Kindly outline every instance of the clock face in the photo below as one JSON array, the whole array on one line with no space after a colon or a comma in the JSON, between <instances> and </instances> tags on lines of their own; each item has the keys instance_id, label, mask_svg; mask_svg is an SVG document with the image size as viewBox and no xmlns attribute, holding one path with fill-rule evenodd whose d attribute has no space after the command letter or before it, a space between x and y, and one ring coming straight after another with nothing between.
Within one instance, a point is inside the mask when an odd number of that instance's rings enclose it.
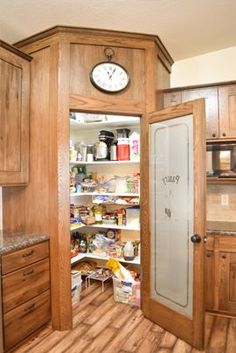
<instances>
[{"instance_id":1,"label":"clock face","mask_svg":"<svg viewBox=\"0 0 236 353\"><path fill-rule=\"evenodd\" d=\"M118 64L110 62L103 62L94 66L90 73L90 80L94 86L102 91L113 93L119 92L126 88L129 82L129 76L125 68Z\"/></svg>"}]
</instances>

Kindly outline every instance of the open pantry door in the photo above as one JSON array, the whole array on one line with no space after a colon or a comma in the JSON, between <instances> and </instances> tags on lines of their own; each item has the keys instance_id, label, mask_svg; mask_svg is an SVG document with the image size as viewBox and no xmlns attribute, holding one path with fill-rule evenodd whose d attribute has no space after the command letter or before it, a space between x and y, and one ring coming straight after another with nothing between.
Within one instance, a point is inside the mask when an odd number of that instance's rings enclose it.
<instances>
[{"instance_id":1,"label":"open pantry door","mask_svg":"<svg viewBox=\"0 0 236 353\"><path fill-rule=\"evenodd\" d=\"M204 100L200 99L152 113L143 127L144 137L143 150L142 201L142 264L143 274L142 297L142 308L145 316L175 335L199 349L203 348L204 342L204 288L203 276L205 221L206 214L205 199L206 186L205 158L206 154Z\"/></svg>"}]
</instances>

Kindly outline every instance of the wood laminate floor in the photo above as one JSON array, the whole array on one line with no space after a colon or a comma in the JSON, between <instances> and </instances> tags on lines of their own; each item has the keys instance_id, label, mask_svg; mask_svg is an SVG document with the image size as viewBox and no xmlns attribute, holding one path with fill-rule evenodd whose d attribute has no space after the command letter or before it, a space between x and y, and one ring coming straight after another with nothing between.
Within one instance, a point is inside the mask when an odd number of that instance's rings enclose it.
<instances>
[{"instance_id":1,"label":"wood laminate floor","mask_svg":"<svg viewBox=\"0 0 236 353\"><path fill-rule=\"evenodd\" d=\"M113 298L112 287L108 287L102 294L101 287L96 284L92 284L88 289L82 292L82 297L80 307L75 311L74 320L74 330L61 332L52 330L49 325L45 328L33 339L25 343L14 351L14 353L60 353L64 352L73 353L184 353L201 353L186 343L145 318L140 309L124 304L114 302ZM207 342L205 351L200 351L203 353L236 353L236 319L229 319L222 317L207 315L206 320L206 336Z\"/></svg>"}]
</instances>

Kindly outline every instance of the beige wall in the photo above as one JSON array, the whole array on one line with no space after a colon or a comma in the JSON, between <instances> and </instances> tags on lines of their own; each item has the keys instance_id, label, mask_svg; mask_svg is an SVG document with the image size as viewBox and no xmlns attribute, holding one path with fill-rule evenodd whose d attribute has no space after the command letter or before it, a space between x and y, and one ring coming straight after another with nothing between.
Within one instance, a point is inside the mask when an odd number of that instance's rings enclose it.
<instances>
[{"instance_id":1,"label":"beige wall","mask_svg":"<svg viewBox=\"0 0 236 353\"><path fill-rule=\"evenodd\" d=\"M231 47L229 48L190 58L184 60L176 61L172 67L171 82L171 87L194 85L226 81L236 80L236 47Z\"/></svg>"}]
</instances>

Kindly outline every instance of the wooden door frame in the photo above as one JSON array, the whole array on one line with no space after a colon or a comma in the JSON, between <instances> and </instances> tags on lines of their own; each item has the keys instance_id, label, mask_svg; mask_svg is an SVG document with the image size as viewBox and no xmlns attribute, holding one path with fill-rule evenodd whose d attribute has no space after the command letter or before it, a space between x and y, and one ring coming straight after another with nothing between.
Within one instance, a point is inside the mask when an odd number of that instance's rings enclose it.
<instances>
[{"instance_id":1,"label":"wooden door frame","mask_svg":"<svg viewBox=\"0 0 236 353\"><path fill-rule=\"evenodd\" d=\"M202 183L202 175L199 170L205 171L205 145L201 142L205 140L205 124L204 119L194 119L194 131L198 130L200 133L194 141L194 151L195 155L194 174L194 233L202 235L202 242L194 246L193 303L193 325L186 325L186 320L184 316L176 313L173 309L168 309L163 305L158 303L158 310L156 307L156 301L148 299L151 297L149 273L151 262L151 256L149 244L151 233L151 223L149 217L150 198L149 193L149 124L157 121L157 114L159 122L165 119L171 119L180 116L199 114L205 118L205 110L204 99L197 100L185 103L156 112L151 113L143 122L142 130L143 136L141 169L141 178L142 182L141 195L141 232L142 252L141 256L142 270L142 309L145 316L152 320L159 316L163 318L161 325L167 330L182 338L182 339L200 349L204 346L204 280L203 276L204 272L204 245L203 238L205 234L205 221L206 209L205 205L206 195L206 183ZM200 284L198 288L194 287L196 282ZM197 212L200 204L202 212ZM196 184L200 184L198 189Z\"/></svg>"}]
</instances>

